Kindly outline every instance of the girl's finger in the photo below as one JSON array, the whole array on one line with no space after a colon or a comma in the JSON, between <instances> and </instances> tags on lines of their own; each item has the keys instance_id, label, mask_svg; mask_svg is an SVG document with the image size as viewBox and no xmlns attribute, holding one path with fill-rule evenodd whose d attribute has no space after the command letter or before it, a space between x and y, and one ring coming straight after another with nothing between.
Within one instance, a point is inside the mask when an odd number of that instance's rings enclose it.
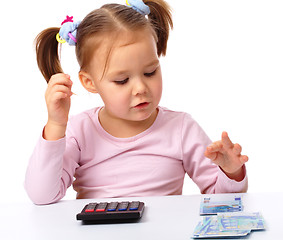
<instances>
[{"instance_id":1,"label":"girl's finger","mask_svg":"<svg viewBox=\"0 0 283 240\"><path fill-rule=\"evenodd\" d=\"M211 153L220 151L222 149L223 145L221 141L217 141L212 143L207 147L207 151Z\"/></svg>"},{"instance_id":2,"label":"girl's finger","mask_svg":"<svg viewBox=\"0 0 283 240\"><path fill-rule=\"evenodd\" d=\"M54 87L47 92L46 93L46 99L49 99L54 97L56 93L61 92L68 95L69 96L73 95L72 94L72 93L71 89L67 87L64 85L55 85Z\"/></svg>"},{"instance_id":3,"label":"girl's finger","mask_svg":"<svg viewBox=\"0 0 283 240\"><path fill-rule=\"evenodd\" d=\"M71 87L73 83L70 79L70 76L66 74L60 73L58 74L56 74L52 76L48 84L51 87L55 85L64 85L68 87Z\"/></svg>"},{"instance_id":4,"label":"girl's finger","mask_svg":"<svg viewBox=\"0 0 283 240\"><path fill-rule=\"evenodd\" d=\"M238 144L234 144L234 146L233 151L235 155L240 155L242 151L242 147Z\"/></svg>"},{"instance_id":5,"label":"girl's finger","mask_svg":"<svg viewBox=\"0 0 283 240\"><path fill-rule=\"evenodd\" d=\"M243 164L247 162L249 160L248 156L244 155L243 154L240 158L241 163L243 163Z\"/></svg>"},{"instance_id":6,"label":"girl's finger","mask_svg":"<svg viewBox=\"0 0 283 240\"><path fill-rule=\"evenodd\" d=\"M52 90L51 93L54 92L64 92L70 94L71 94L71 89L68 87L64 85L55 85Z\"/></svg>"},{"instance_id":7,"label":"girl's finger","mask_svg":"<svg viewBox=\"0 0 283 240\"><path fill-rule=\"evenodd\" d=\"M229 148L233 148L234 145L230 139L227 132L224 131L222 134L222 138L223 146Z\"/></svg>"},{"instance_id":8,"label":"girl's finger","mask_svg":"<svg viewBox=\"0 0 283 240\"><path fill-rule=\"evenodd\" d=\"M58 101L58 100L67 98L69 95L67 93L61 92L56 92L54 96L56 101Z\"/></svg>"},{"instance_id":9,"label":"girl's finger","mask_svg":"<svg viewBox=\"0 0 283 240\"><path fill-rule=\"evenodd\" d=\"M217 153L213 152L205 151L205 156L213 161L216 159L217 155Z\"/></svg>"}]
</instances>

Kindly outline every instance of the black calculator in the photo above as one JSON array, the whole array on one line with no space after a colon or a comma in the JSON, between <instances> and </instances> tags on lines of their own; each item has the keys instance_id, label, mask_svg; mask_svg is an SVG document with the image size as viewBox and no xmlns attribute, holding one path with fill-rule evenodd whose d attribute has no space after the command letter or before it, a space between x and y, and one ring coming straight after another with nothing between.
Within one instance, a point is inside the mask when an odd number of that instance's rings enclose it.
<instances>
[{"instance_id":1,"label":"black calculator","mask_svg":"<svg viewBox=\"0 0 283 240\"><path fill-rule=\"evenodd\" d=\"M145 206L144 202L136 201L128 202L130 201L124 201L122 202L95 202L87 204L80 213L76 215L77 220L81 220L85 223L95 224L96 223L106 223L127 222L133 222L138 221L142 217L144 210Z\"/></svg>"}]
</instances>

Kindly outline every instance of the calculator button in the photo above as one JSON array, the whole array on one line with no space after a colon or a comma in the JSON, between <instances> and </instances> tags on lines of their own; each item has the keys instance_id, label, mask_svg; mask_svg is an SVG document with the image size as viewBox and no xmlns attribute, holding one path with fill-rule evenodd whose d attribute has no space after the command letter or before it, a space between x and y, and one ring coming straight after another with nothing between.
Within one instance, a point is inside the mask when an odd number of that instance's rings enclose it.
<instances>
[{"instance_id":1,"label":"calculator button","mask_svg":"<svg viewBox=\"0 0 283 240\"><path fill-rule=\"evenodd\" d=\"M92 203L88 204L85 210L85 212L94 212L94 210L97 204L95 203Z\"/></svg>"},{"instance_id":2,"label":"calculator button","mask_svg":"<svg viewBox=\"0 0 283 240\"><path fill-rule=\"evenodd\" d=\"M119 205L118 210L121 211L126 211L128 207L129 203L130 202L121 202Z\"/></svg>"},{"instance_id":3,"label":"calculator button","mask_svg":"<svg viewBox=\"0 0 283 240\"><path fill-rule=\"evenodd\" d=\"M135 202L131 202L129 206L129 210L131 211L138 210L139 204L141 202L137 201L133 201Z\"/></svg>"},{"instance_id":4,"label":"calculator button","mask_svg":"<svg viewBox=\"0 0 283 240\"><path fill-rule=\"evenodd\" d=\"M118 203L119 202L113 202L109 203L109 204L107 208L107 211L115 211L117 209Z\"/></svg>"},{"instance_id":5,"label":"calculator button","mask_svg":"<svg viewBox=\"0 0 283 240\"><path fill-rule=\"evenodd\" d=\"M94 209L86 209L85 212L94 212Z\"/></svg>"},{"instance_id":6,"label":"calculator button","mask_svg":"<svg viewBox=\"0 0 283 240\"><path fill-rule=\"evenodd\" d=\"M106 208L107 204L107 202L101 202L103 203L99 203L95 211L98 212L104 212Z\"/></svg>"}]
</instances>

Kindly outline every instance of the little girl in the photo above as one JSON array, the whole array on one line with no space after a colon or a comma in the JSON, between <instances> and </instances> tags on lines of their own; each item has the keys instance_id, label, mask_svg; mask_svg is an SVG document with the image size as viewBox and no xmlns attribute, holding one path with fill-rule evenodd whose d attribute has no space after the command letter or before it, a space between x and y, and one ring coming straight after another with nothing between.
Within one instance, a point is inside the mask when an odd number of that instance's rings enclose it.
<instances>
[{"instance_id":1,"label":"little girl","mask_svg":"<svg viewBox=\"0 0 283 240\"><path fill-rule=\"evenodd\" d=\"M71 17L67 17L60 28L49 28L40 33L36 40L36 48L38 65L48 84L45 96L48 112L48 120L31 158L26 172L25 187L30 198L37 204L47 204L56 202L63 198L68 188L72 183L78 198L97 198L166 195L182 194L184 176L186 172L200 189L201 193L214 193L243 192L247 190L247 177L244 163L248 160L247 156L241 155L241 146L231 142L226 132L222 132L222 140L212 143L202 129L187 113L175 112L159 106L162 90L162 78L159 57L166 54L166 50L169 31L173 26L170 8L164 0L128 0L126 5L108 4L88 14L83 21L74 23ZM85 89L92 93L99 93L105 106L91 109L69 119L68 117L72 93L72 82L69 75L63 73L58 56L58 44L66 41L76 47L76 54L80 67L79 78Z\"/></svg>"}]
</instances>

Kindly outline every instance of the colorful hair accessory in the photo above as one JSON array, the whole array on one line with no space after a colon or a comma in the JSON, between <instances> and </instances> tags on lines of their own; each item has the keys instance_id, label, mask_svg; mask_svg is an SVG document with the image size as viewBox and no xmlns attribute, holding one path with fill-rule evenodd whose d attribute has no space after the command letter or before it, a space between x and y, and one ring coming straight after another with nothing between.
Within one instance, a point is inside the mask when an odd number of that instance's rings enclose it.
<instances>
[{"instance_id":1,"label":"colorful hair accessory","mask_svg":"<svg viewBox=\"0 0 283 240\"><path fill-rule=\"evenodd\" d=\"M62 43L66 43L66 40L62 39L59 34L58 32L56 35L56 39L59 43L64 44Z\"/></svg>"},{"instance_id":2,"label":"colorful hair accessory","mask_svg":"<svg viewBox=\"0 0 283 240\"><path fill-rule=\"evenodd\" d=\"M73 16L69 17L70 16L66 16L66 18L62 23L62 25L59 32L56 36L56 38L59 43L63 43L66 42L70 45L76 45L77 41L76 37L77 29L80 23L80 21L76 22L73 22Z\"/></svg>"},{"instance_id":3,"label":"colorful hair accessory","mask_svg":"<svg viewBox=\"0 0 283 240\"><path fill-rule=\"evenodd\" d=\"M66 19L60 24L62 25L67 22L73 22L73 16L69 17L67 14Z\"/></svg>"},{"instance_id":4,"label":"colorful hair accessory","mask_svg":"<svg viewBox=\"0 0 283 240\"><path fill-rule=\"evenodd\" d=\"M127 5L135 10L140 13L144 15L149 15L150 13L150 8L141 0L126 0L126 5Z\"/></svg>"},{"instance_id":5,"label":"colorful hair accessory","mask_svg":"<svg viewBox=\"0 0 283 240\"><path fill-rule=\"evenodd\" d=\"M68 35L76 44L77 42L77 41L75 37L70 33L72 32L69 32Z\"/></svg>"}]
</instances>

